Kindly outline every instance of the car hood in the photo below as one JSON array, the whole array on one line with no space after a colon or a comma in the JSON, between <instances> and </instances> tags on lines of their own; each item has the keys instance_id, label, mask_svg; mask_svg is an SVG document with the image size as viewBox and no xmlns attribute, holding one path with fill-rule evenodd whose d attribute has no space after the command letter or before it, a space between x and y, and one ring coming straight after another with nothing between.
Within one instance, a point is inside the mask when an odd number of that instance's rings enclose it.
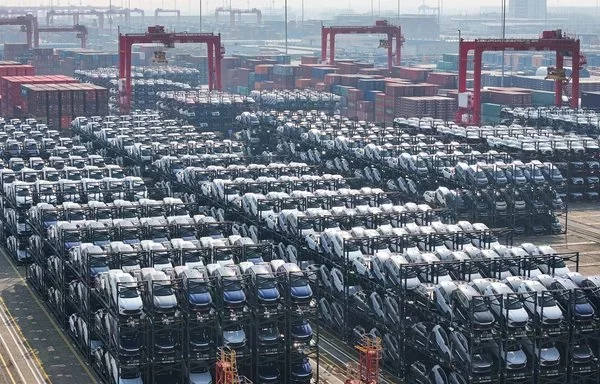
<instances>
[{"instance_id":1,"label":"car hood","mask_svg":"<svg viewBox=\"0 0 600 384\"><path fill-rule=\"evenodd\" d=\"M490 324L490 325L494 322L494 318L493 314L489 311L484 311L480 312L474 312L473 314L474 318L473 319L475 323L482 325L486 325Z\"/></svg>"},{"instance_id":2,"label":"car hood","mask_svg":"<svg viewBox=\"0 0 600 384\"><path fill-rule=\"evenodd\" d=\"M290 292L292 297L298 299L308 299L312 297L312 290L309 285L306 285L302 286L294 286L290 287Z\"/></svg>"},{"instance_id":3,"label":"car hood","mask_svg":"<svg viewBox=\"0 0 600 384\"><path fill-rule=\"evenodd\" d=\"M177 300L175 296L176 295L168 295L164 296L154 296L154 303L156 307L161 308L172 308L177 306Z\"/></svg>"},{"instance_id":4,"label":"car hood","mask_svg":"<svg viewBox=\"0 0 600 384\"><path fill-rule=\"evenodd\" d=\"M307 362L308 363L304 363L293 365L291 368L291 374L297 377L307 377L311 375L312 373L312 366Z\"/></svg>"},{"instance_id":5,"label":"car hood","mask_svg":"<svg viewBox=\"0 0 600 384\"><path fill-rule=\"evenodd\" d=\"M509 310L508 313L508 317L509 321L522 323L520 322L526 322L529 320L529 316L525 309L523 308L518 308L520 309Z\"/></svg>"},{"instance_id":6,"label":"car hood","mask_svg":"<svg viewBox=\"0 0 600 384\"><path fill-rule=\"evenodd\" d=\"M473 355L472 363L473 367L479 368L480 369L491 370L493 366L493 361L492 357L488 354L487 353L483 353L481 354L477 353Z\"/></svg>"},{"instance_id":7,"label":"car hood","mask_svg":"<svg viewBox=\"0 0 600 384\"><path fill-rule=\"evenodd\" d=\"M128 311L132 311L141 310L143 306L143 304L141 299L138 295L138 297L128 298L119 298L119 305L120 309Z\"/></svg>"},{"instance_id":8,"label":"car hood","mask_svg":"<svg viewBox=\"0 0 600 384\"><path fill-rule=\"evenodd\" d=\"M279 291L275 288L260 288L257 293L258 293L257 297L258 295L259 300L268 301L274 301L278 300L280 296Z\"/></svg>"},{"instance_id":9,"label":"car hood","mask_svg":"<svg viewBox=\"0 0 600 384\"><path fill-rule=\"evenodd\" d=\"M563 313L561 309L558 306L554 305L555 306L541 307L540 308L540 313L544 319L548 319L555 320L560 319L563 317Z\"/></svg>"},{"instance_id":10,"label":"car hood","mask_svg":"<svg viewBox=\"0 0 600 384\"><path fill-rule=\"evenodd\" d=\"M593 354L591 348L586 344L580 344L572 347L572 359L576 362L586 362L592 359L593 358Z\"/></svg>"},{"instance_id":11,"label":"car hood","mask_svg":"<svg viewBox=\"0 0 600 384\"><path fill-rule=\"evenodd\" d=\"M299 324L293 325L291 327L291 333L292 337L299 338L306 338L312 336L313 331L309 323L303 323Z\"/></svg>"},{"instance_id":12,"label":"car hood","mask_svg":"<svg viewBox=\"0 0 600 384\"><path fill-rule=\"evenodd\" d=\"M245 301L246 297L243 291L241 290L233 290L231 291L224 291L223 294L223 298L225 302L230 303L241 303Z\"/></svg>"},{"instance_id":13,"label":"car hood","mask_svg":"<svg viewBox=\"0 0 600 384\"><path fill-rule=\"evenodd\" d=\"M223 335L224 343L227 344L234 344L245 343L246 341L246 335L244 331L242 330L235 330L229 331L225 330L224 332L223 330Z\"/></svg>"},{"instance_id":14,"label":"car hood","mask_svg":"<svg viewBox=\"0 0 600 384\"><path fill-rule=\"evenodd\" d=\"M585 317L592 317L594 314L594 310L590 303L583 303L581 304L575 304L575 314L576 316Z\"/></svg>"},{"instance_id":15,"label":"car hood","mask_svg":"<svg viewBox=\"0 0 600 384\"><path fill-rule=\"evenodd\" d=\"M523 365L527 364L527 359L526 355L523 350L520 349L516 351L507 351L506 354L506 360L508 364L513 365Z\"/></svg>"},{"instance_id":16,"label":"car hood","mask_svg":"<svg viewBox=\"0 0 600 384\"><path fill-rule=\"evenodd\" d=\"M210 294L211 293L206 292L204 293L192 293L188 295L189 302L192 304L197 305L208 305L212 303L212 298Z\"/></svg>"},{"instance_id":17,"label":"car hood","mask_svg":"<svg viewBox=\"0 0 600 384\"><path fill-rule=\"evenodd\" d=\"M190 373L189 376L189 383L192 384L211 384L212 382L212 377L210 373L208 372L205 372L201 373Z\"/></svg>"},{"instance_id":18,"label":"car hood","mask_svg":"<svg viewBox=\"0 0 600 384\"><path fill-rule=\"evenodd\" d=\"M556 347L552 346L553 347L541 348L540 350L540 354L541 360L542 362L559 364L560 360L560 353L558 349Z\"/></svg>"}]
</instances>

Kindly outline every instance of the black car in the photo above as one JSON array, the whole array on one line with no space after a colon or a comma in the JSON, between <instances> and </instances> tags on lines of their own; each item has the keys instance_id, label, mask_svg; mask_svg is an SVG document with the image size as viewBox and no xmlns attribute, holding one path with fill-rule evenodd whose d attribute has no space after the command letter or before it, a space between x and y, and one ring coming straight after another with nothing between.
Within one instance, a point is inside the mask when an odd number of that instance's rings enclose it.
<instances>
[{"instance_id":1,"label":"black car","mask_svg":"<svg viewBox=\"0 0 600 384\"><path fill-rule=\"evenodd\" d=\"M450 334L450 338L453 349L453 355L456 364L462 367L465 371L469 371L475 374L482 375L491 373L494 368L494 364L495 362L491 353L487 347L476 350L471 353L468 340L460 331L452 331Z\"/></svg>"}]
</instances>

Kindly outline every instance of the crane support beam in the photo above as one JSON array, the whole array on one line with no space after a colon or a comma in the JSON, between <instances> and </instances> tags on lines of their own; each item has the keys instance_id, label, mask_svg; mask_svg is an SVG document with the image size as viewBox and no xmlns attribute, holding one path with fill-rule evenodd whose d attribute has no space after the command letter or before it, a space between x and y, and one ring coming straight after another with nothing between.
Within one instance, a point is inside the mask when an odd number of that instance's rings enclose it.
<instances>
[{"instance_id":1,"label":"crane support beam","mask_svg":"<svg viewBox=\"0 0 600 384\"><path fill-rule=\"evenodd\" d=\"M53 18L60 16L73 16L73 24L75 25L79 24L80 16L94 16L98 18L98 28L103 31L104 27L104 22L105 12L96 10L49 10L46 14L46 25L49 26L53 24Z\"/></svg>"},{"instance_id":2,"label":"crane support beam","mask_svg":"<svg viewBox=\"0 0 600 384\"><path fill-rule=\"evenodd\" d=\"M181 14L180 10L174 9L165 9L157 8L155 11L154 15L155 17L155 22L158 22L159 15L162 14L176 14L178 23L180 22L180 18Z\"/></svg>"},{"instance_id":3,"label":"crane support beam","mask_svg":"<svg viewBox=\"0 0 600 384\"><path fill-rule=\"evenodd\" d=\"M389 24L386 20L377 20L374 26L338 26L322 27L321 58L322 62L326 62L328 48L329 50L329 65L335 65L335 37L339 34L382 34L387 35L387 42L388 68L391 72L393 65L400 65L401 59L401 49L402 45L405 40L401 32L401 27ZM395 46L395 54L393 50Z\"/></svg>"},{"instance_id":4,"label":"crane support beam","mask_svg":"<svg viewBox=\"0 0 600 384\"><path fill-rule=\"evenodd\" d=\"M479 124L481 117L481 87L482 53L486 51L556 51L556 71L563 71L564 56L572 56L572 89L571 108L577 109L579 104L580 76L579 71L585 62L580 50L580 40L565 36L560 29L555 31L544 31L540 39L488 39L466 40L461 38L459 44L459 95L467 93L467 77L468 55L471 50L474 54L474 85L472 101L467 106L459 105L456 119L457 123ZM560 78L555 81L555 102L557 106L562 106L563 82Z\"/></svg>"},{"instance_id":5,"label":"crane support beam","mask_svg":"<svg viewBox=\"0 0 600 384\"><path fill-rule=\"evenodd\" d=\"M52 32L56 33L65 32L75 32L77 38L81 39L81 48L86 48L87 44L88 33L87 28L83 25L72 25L74 26L54 27L39 27L38 30L39 33L52 33ZM38 39L35 43L36 46L39 46L39 34L38 35Z\"/></svg>"},{"instance_id":6,"label":"crane support beam","mask_svg":"<svg viewBox=\"0 0 600 384\"><path fill-rule=\"evenodd\" d=\"M0 18L0 25L18 25L23 26L26 33L27 45L29 49L39 46L39 38L38 23L37 18L29 14L29 15L13 17Z\"/></svg>"},{"instance_id":7,"label":"crane support beam","mask_svg":"<svg viewBox=\"0 0 600 384\"><path fill-rule=\"evenodd\" d=\"M262 11L256 8L248 9L234 9L219 7L215 8L215 21L218 22L219 16L222 13L229 13L230 17L230 26L234 26L236 22L236 14L240 20L242 14L256 14L257 24L262 24Z\"/></svg>"},{"instance_id":8,"label":"crane support beam","mask_svg":"<svg viewBox=\"0 0 600 384\"><path fill-rule=\"evenodd\" d=\"M172 47L176 44L183 44L198 43L207 44L208 58L208 85L210 90L221 90L221 60L225 53L224 48L221 44L221 35L210 33L182 33L166 32L163 26L158 25L149 27L147 33L141 33L119 34L119 100L122 113L128 113L131 107L132 86L131 71L132 66L131 62L132 46L135 44L160 44L166 47Z\"/></svg>"}]
</instances>

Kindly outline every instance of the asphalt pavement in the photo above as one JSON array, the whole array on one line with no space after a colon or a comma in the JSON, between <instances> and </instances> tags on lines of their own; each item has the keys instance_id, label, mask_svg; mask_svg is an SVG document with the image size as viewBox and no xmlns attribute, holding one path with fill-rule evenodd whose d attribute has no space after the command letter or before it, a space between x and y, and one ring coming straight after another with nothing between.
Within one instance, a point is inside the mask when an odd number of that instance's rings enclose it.
<instances>
[{"instance_id":1,"label":"asphalt pavement","mask_svg":"<svg viewBox=\"0 0 600 384\"><path fill-rule=\"evenodd\" d=\"M0 248L0 382L25 384L44 383L69 384L94 383L98 382L91 368L84 362L69 338L62 331L39 298L25 282L25 267L14 265L4 250Z\"/></svg>"}]
</instances>

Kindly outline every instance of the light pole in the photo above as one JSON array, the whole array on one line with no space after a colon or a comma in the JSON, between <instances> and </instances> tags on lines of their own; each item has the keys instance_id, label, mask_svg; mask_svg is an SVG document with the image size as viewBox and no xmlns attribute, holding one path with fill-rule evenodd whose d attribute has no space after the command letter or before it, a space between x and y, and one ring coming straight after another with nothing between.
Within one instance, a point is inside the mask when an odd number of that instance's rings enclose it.
<instances>
[{"instance_id":1,"label":"light pole","mask_svg":"<svg viewBox=\"0 0 600 384\"><path fill-rule=\"evenodd\" d=\"M303 25L304 22L304 0L302 0L301 5L302 8L301 13L301 19Z\"/></svg>"},{"instance_id":2,"label":"light pole","mask_svg":"<svg viewBox=\"0 0 600 384\"><path fill-rule=\"evenodd\" d=\"M506 28L506 0L502 0L502 21L501 28L502 40L505 40ZM501 87L504 87L505 64L505 52L506 51L502 50L502 60L501 81Z\"/></svg>"},{"instance_id":3,"label":"light pole","mask_svg":"<svg viewBox=\"0 0 600 384\"><path fill-rule=\"evenodd\" d=\"M199 0L199 30L201 34L202 32L202 1L204 0Z\"/></svg>"},{"instance_id":4,"label":"light pole","mask_svg":"<svg viewBox=\"0 0 600 384\"><path fill-rule=\"evenodd\" d=\"M400 25L400 6L401 0L398 0L397 5L397 11L398 25Z\"/></svg>"},{"instance_id":5,"label":"light pole","mask_svg":"<svg viewBox=\"0 0 600 384\"><path fill-rule=\"evenodd\" d=\"M284 9L285 21L285 53L287 56L288 52L288 2L289 1L285 0L285 5L284 3L285 11Z\"/></svg>"}]
</instances>

